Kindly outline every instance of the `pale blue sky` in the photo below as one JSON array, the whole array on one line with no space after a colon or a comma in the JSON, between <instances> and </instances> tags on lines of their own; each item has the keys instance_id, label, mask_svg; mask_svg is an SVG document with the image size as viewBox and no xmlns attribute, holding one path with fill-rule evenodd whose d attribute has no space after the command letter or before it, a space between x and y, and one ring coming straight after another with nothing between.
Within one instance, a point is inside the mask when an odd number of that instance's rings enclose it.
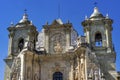
<instances>
[{"instance_id":1,"label":"pale blue sky","mask_svg":"<svg viewBox=\"0 0 120 80\"><path fill-rule=\"evenodd\" d=\"M72 23L74 27L78 32L79 34L83 35L83 29L81 25L81 23L84 19L85 15L89 15L87 16L89 17L93 11L94 6L93 4L94 2L98 2L98 7L100 12L104 15L106 15L106 13L108 13L110 18L111 18L114 20L113 27L113 44L115 45L115 49L117 53L116 63L117 69L116 67L117 72L119 70L120 72L120 8L120 0L0 0L0 33L1 37L0 42L1 46L0 47L0 76L1 76L0 80L3 80L4 70L5 64L3 60L3 59L7 57L8 49L8 33L7 29L12 21L14 24L18 23L20 19L21 19L24 12L24 8L25 9L29 10L27 12L29 16L29 18L38 29L40 31L42 27L47 21L50 23L55 19L59 18L58 17L58 4L62 5L61 6L60 13L60 17L65 24L69 19Z\"/></svg>"}]
</instances>

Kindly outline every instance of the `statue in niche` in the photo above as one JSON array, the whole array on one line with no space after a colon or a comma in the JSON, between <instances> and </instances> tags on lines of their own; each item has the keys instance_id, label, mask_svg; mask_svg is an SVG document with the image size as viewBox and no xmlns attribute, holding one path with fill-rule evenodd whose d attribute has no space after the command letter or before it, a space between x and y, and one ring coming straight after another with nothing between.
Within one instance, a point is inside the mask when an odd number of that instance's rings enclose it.
<instances>
[{"instance_id":1,"label":"statue in niche","mask_svg":"<svg viewBox=\"0 0 120 80\"><path fill-rule=\"evenodd\" d=\"M99 75L97 70L96 72L95 70L94 75L95 80L99 80Z\"/></svg>"},{"instance_id":2,"label":"statue in niche","mask_svg":"<svg viewBox=\"0 0 120 80\"><path fill-rule=\"evenodd\" d=\"M58 71L59 71L60 67L60 63L57 63L56 61L55 66L55 70Z\"/></svg>"},{"instance_id":3,"label":"statue in niche","mask_svg":"<svg viewBox=\"0 0 120 80\"><path fill-rule=\"evenodd\" d=\"M37 73L35 73L34 78L34 80L39 80L39 77Z\"/></svg>"},{"instance_id":4,"label":"statue in niche","mask_svg":"<svg viewBox=\"0 0 120 80\"><path fill-rule=\"evenodd\" d=\"M60 44L61 43L57 41L55 46L54 47L54 51L57 53L61 53L63 49L62 48Z\"/></svg>"},{"instance_id":5,"label":"statue in niche","mask_svg":"<svg viewBox=\"0 0 120 80\"><path fill-rule=\"evenodd\" d=\"M17 80L16 77L18 76L15 74L12 75L12 80Z\"/></svg>"},{"instance_id":6,"label":"statue in niche","mask_svg":"<svg viewBox=\"0 0 120 80\"><path fill-rule=\"evenodd\" d=\"M75 80L78 80L78 65L75 69Z\"/></svg>"},{"instance_id":7,"label":"statue in niche","mask_svg":"<svg viewBox=\"0 0 120 80\"><path fill-rule=\"evenodd\" d=\"M27 46L28 50L33 50L33 46L32 41L28 41Z\"/></svg>"}]
</instances>

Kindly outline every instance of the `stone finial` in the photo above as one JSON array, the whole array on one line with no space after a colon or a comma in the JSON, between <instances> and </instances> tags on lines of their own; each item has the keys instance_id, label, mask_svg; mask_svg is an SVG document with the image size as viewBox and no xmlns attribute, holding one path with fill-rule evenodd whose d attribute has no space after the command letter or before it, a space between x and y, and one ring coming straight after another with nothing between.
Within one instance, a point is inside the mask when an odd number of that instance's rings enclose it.
<instances>
[{"instance_id":1,"label":"stone finial","mask_svg":"<svg viewBox=\"0 0 120 80\"><path fill-rule=\"evenodd\" d=\"M32 24L33 23L31 19L30 23Z\"/></svg>"},{"instance_id":2,"label":"stone finial","mask_svg":"<svg viewBox=\"0 0 120 80\"><path fill-rule=\"evenodd\" d=\"M14 27L14 23L12 21L10 24L10 27Z\"/></svg>"},{"instance_id":3,"label":"stone finial","mask_svg":"<svg viewBox=\"0 0 120 80\"><path fill-rule=\"evenodd\" d=\"M101 75L101 80L105 80L105 77L103 73Z\"/></svg>"},{"instance_id":4,"label":"stone finial","mask_svg":"<svg viewBox=\"0 0 120 80\"><path fill-rule=\"evenodd\" d=\"M86 21L88 18L86 14L85 19Z\"/></svg>"},{"instance_id":5,"label":"stone finial","mask_svg":"<svg viewBox=\"0 0 120 80\"><path fill-rule=\"evenodd\" d=\"M67 23L69 24L70 22L68 19Z\"/></svg>"},{"instance_id":6,"label":"stone finial","mask_svg":"<svg viewBox=\"0 0 120 80\"><path fill-rule=\"evenodd\" d=\"M46 25L48 25L49 24L47 20Z\"/></svg>"},{"instance_id":7,"label":"stone finial","mask_svg":"<svg viewBox=\"0 0 120 80\"><path fill-rule=\"evenodd\" d=\"M106 19L109 19L109 16L107 12L106 17Z\"/></svg>"}]
</instances>

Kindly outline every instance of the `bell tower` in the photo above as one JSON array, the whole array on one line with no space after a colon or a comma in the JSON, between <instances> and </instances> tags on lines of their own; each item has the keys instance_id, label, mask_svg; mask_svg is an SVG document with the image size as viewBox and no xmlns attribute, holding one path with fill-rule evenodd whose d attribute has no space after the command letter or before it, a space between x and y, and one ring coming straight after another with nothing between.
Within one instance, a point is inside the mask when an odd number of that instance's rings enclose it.
<instances>
[{"instance_id":1,"label":"bell tower","mask_svg":"<svg viewBox=\"0 0 120 80\"><path fill-rule=\"evenodd\" d=\"M116 55L112 41L112 30L113 30L112 26L113 20L109 18L108 14L105 16L102 15L99 11L97 7L94 7L94 11L93 12L89 18L85 17L85 19L82 23L82 25L84 29L84 34L86 37L86 41L89 45L89 47L91 50L91 52L95 54L100 64L99 65L101 69L101 72L105 74L105 79L108 80L115 80L114 72L115 70L115 65Z\"/></svg>"},{"instance_id":2,"label":"bell tower","mask_svg":"<svg viewBox=\"0 0 120 80\"><path fill-rule=\"evenodd\" d=\"M8 52L8 56L5 60L6 64L5 79L6 80L7 80L7 77L8 79L10 75L7 74L9 74L11 70L11 66L13 62L13 61L18 54L24 49L25 49L28 44L30 45L32 50L36 49L35 48L35 45L37 40L37 36L38 32L36 31L36 27L28 20L28 16L26 12L25 12L22 19L15 25L13 24L10 25L10 27L8 27L9 35L9 41Z\"/></svg>"},{"instance_id":3,"label":"bell tower","mask_svg":"<svg viewBox=\"0 0 120 80\"><path fill-rule=\"evenodd\" d=\"M91 49L95 50L102 49L106 49L108 53L109 52L113 50L112 38L112 34L111 32L113 28L112 27L113 20L108 17L108 13L105 18L99 11L97 7L95 7L93 12L90 17L91 18L87 18L87 16L84 21L83 20L82 24L84 28L84 33L86 37L87 42L91 48Z\"/></svg>"},{"instance_id":4,"label":"bell tower","mask_svg":"<svg viewBox=\"0 0 120 80\"><path fill-rule=\"evenodd\" d=\"M28 20L28 16L26 12L25 12L22 19L15 25L12 24L9 28L8 26L8 30L10 34L9 35L10 40L9 41L9 55L14 55L12 56L19 55L17 54L21 51L23 51L21 50L25 48L27 44L25 43L29 43L27 42L31 43L31 47L34 48L35 48L35 45L37 40L37 36L38 32L36 31L36 27L32 24L33 23Z\"/></svg>"}]
</instances>

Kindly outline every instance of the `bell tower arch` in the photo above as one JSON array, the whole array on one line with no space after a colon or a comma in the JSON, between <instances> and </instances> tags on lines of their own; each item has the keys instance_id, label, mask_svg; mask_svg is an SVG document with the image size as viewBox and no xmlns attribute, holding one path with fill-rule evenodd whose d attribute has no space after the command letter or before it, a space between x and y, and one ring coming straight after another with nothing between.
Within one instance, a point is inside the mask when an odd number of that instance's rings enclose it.
<instances>
[{"instance_id":1,"label":"bell tower arch","mask_svg":"<svg viewBox=\"0 0 120 80\"><path fill-rule=\"evenodd\" d=\"M99 31L95 33L95 46L102 46L103 42L102 44L103 40L102 42L102 36L101 31L100 33Z\"/></svg>"}]
</instances>

